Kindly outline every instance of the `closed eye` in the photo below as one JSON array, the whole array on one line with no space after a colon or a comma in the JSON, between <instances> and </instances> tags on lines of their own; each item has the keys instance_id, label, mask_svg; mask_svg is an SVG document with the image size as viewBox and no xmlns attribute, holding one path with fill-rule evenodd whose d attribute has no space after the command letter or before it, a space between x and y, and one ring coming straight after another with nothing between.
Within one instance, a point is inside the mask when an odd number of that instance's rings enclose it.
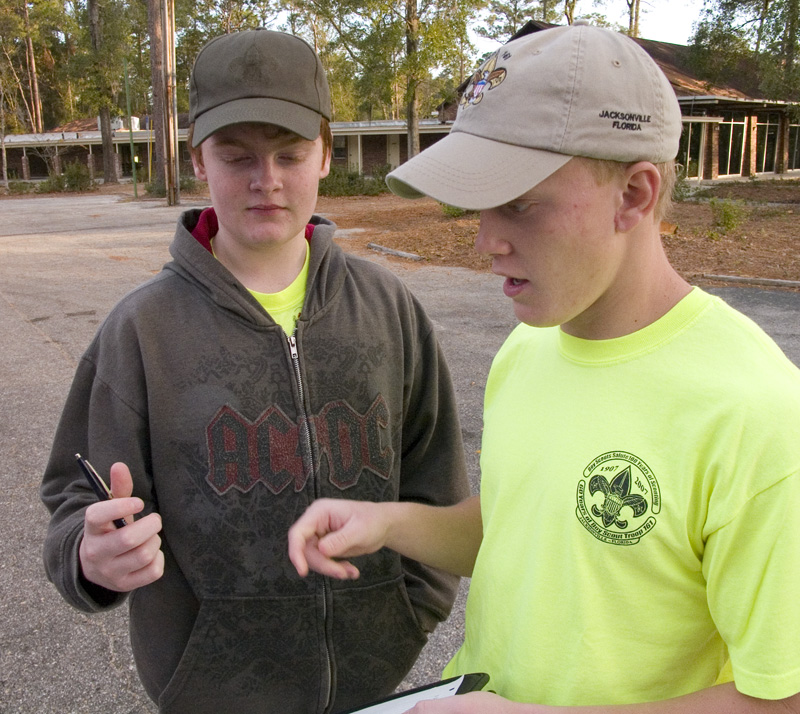
<instances>
[{"instance_id":1,"label":"closed eye","mask_svg":"<svg viewBox=\"0 0 800 714\"><path fill-rule=\"evenodd\" d=\"M504 204L503 209L511 213L516 214L520 214L525 212L533 203L531 200L515 200Z\"/></svg>"}]
</instances>

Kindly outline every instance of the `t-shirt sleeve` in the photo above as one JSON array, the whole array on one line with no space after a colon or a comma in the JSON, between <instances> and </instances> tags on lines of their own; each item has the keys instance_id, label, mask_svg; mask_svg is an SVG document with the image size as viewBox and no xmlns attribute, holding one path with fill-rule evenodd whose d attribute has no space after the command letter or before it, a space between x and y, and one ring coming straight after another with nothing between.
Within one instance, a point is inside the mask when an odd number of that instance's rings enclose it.
<instances>
[{"instance_id":1,"label":"t-shirt sleeve","mask_svg":"<svg viewBox=\"0 0 800 714\"><path fill-rule=\"evenodd\" d=\"M709 607L718 629L728 648L737 689L747 695L764 699L781 699L800 692L800 608L797 603L800 581L800 473L795 473L747 500L731 520L708 537L703 560L703 569L707 584Z\"/></svg>"}]
</instances>

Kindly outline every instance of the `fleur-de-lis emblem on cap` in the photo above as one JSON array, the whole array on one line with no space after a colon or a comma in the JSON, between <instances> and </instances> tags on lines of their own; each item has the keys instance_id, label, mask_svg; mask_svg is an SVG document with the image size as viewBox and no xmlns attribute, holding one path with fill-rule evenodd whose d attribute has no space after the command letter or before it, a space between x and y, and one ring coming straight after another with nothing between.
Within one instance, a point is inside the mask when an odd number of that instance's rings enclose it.
<instances>
[{"instance_id":1,"label":"fleur-de-lis emblem on cap","mask_svg":"<svg viewBox=\"0 0 800 714\"><path fill-rule=\"evenodd\" d=\"M460 100L460 105L465 105L469 104L476 105L482 101L484 90L488 90L492 89L500 84L505 80L507 73L505 68L496 68L498 53L499 51L492 55L489 59L475 71L467 88Z\"/></svg>"},{"instance_id":2,"label":"fleur-de-lis emblem on cap","mask_svg":"<svg viewBox=\"0 0 800 714\"><path fill-rule=\"evenodd\" d=\"M623 507L631 508L635 517L643 515L647 510L648 506L646 501L641 495L635 494L631 495L631 467L627 467L615 475L610 484L605 477L599 474L593 475L589 482L589 490L592 495L601 490L605 497L601 507L593 505L591 510L594 516L602 519L603 525L607 527L614 523L618 528L623 529L627 528L628 522L620 518L620 512Z\"/></svg>"}]
</instances>

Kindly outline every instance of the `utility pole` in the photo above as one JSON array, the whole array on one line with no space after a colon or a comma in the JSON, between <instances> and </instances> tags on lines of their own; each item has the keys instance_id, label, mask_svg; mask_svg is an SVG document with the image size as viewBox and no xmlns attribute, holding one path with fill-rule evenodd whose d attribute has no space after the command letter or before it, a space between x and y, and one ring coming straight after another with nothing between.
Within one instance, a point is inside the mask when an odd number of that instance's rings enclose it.
<instances>
[{"instance_id":1,"label":"utility pole","mask_svg":"<svg viewBox=\"0 0 800 714\"><path fill-rule=\"evenodd\" d=\"M152 161L148 158L148 182L154 182L158 184L164 182L166 146L164 131L165 124L164 119L164 68L163 63L164 41L163 13L160 0L148 0L148 24L151 50L150 54L151 60L150 72L152 91L152 108L149 125L153 151L149 153L149 158L154 152L155 158L155 167L151 170Z\"/></svg>"},{"instance_id":2,"label":"utility pole","mask_svg":"<svg viewBox=\"0 0 800 714\"><path fill-rule=\"evenodd\" d=\"M167 201L168 205L176 205L180 203L179 173L179 158L176 87L175 27L174 0L163 0L163 50L164 118L164 134L166 147L165 158L165 182Z\"/></svg>"}]
</instances>

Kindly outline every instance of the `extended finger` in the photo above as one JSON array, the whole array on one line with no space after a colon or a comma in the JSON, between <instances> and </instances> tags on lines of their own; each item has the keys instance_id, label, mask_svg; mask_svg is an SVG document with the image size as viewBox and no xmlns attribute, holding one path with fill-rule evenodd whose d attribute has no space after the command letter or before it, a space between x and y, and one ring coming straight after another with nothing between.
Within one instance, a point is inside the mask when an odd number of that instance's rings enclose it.
<instances>
[{"instance_id":1,"label":"extended finger","mask_svg":"<svg viewBox=\"0 0 800 714\"><path fill-rule=\"evenodd\" d=\"M326 576L341 580L346 580L357 579L360 574L358 568L348 561L344 560L335 560L324 555L315 547L310 546L305 549L305 557L309 569Z\"/></svg>"},{"instance_id":2,"label":"extended finger","mask_svg":"<svg viewBox=\"0 0 800 714\"><path fill-rule=\"evenodd\" d=\"M133 522L133 514L141 512L144 508L144 502L138 498L120 498L91 504L85 511L85 528L87 532L96 533L104 532L114 528L113 521L117 519L125 518L129 524Z\"/></svg>"}]
</instances>

